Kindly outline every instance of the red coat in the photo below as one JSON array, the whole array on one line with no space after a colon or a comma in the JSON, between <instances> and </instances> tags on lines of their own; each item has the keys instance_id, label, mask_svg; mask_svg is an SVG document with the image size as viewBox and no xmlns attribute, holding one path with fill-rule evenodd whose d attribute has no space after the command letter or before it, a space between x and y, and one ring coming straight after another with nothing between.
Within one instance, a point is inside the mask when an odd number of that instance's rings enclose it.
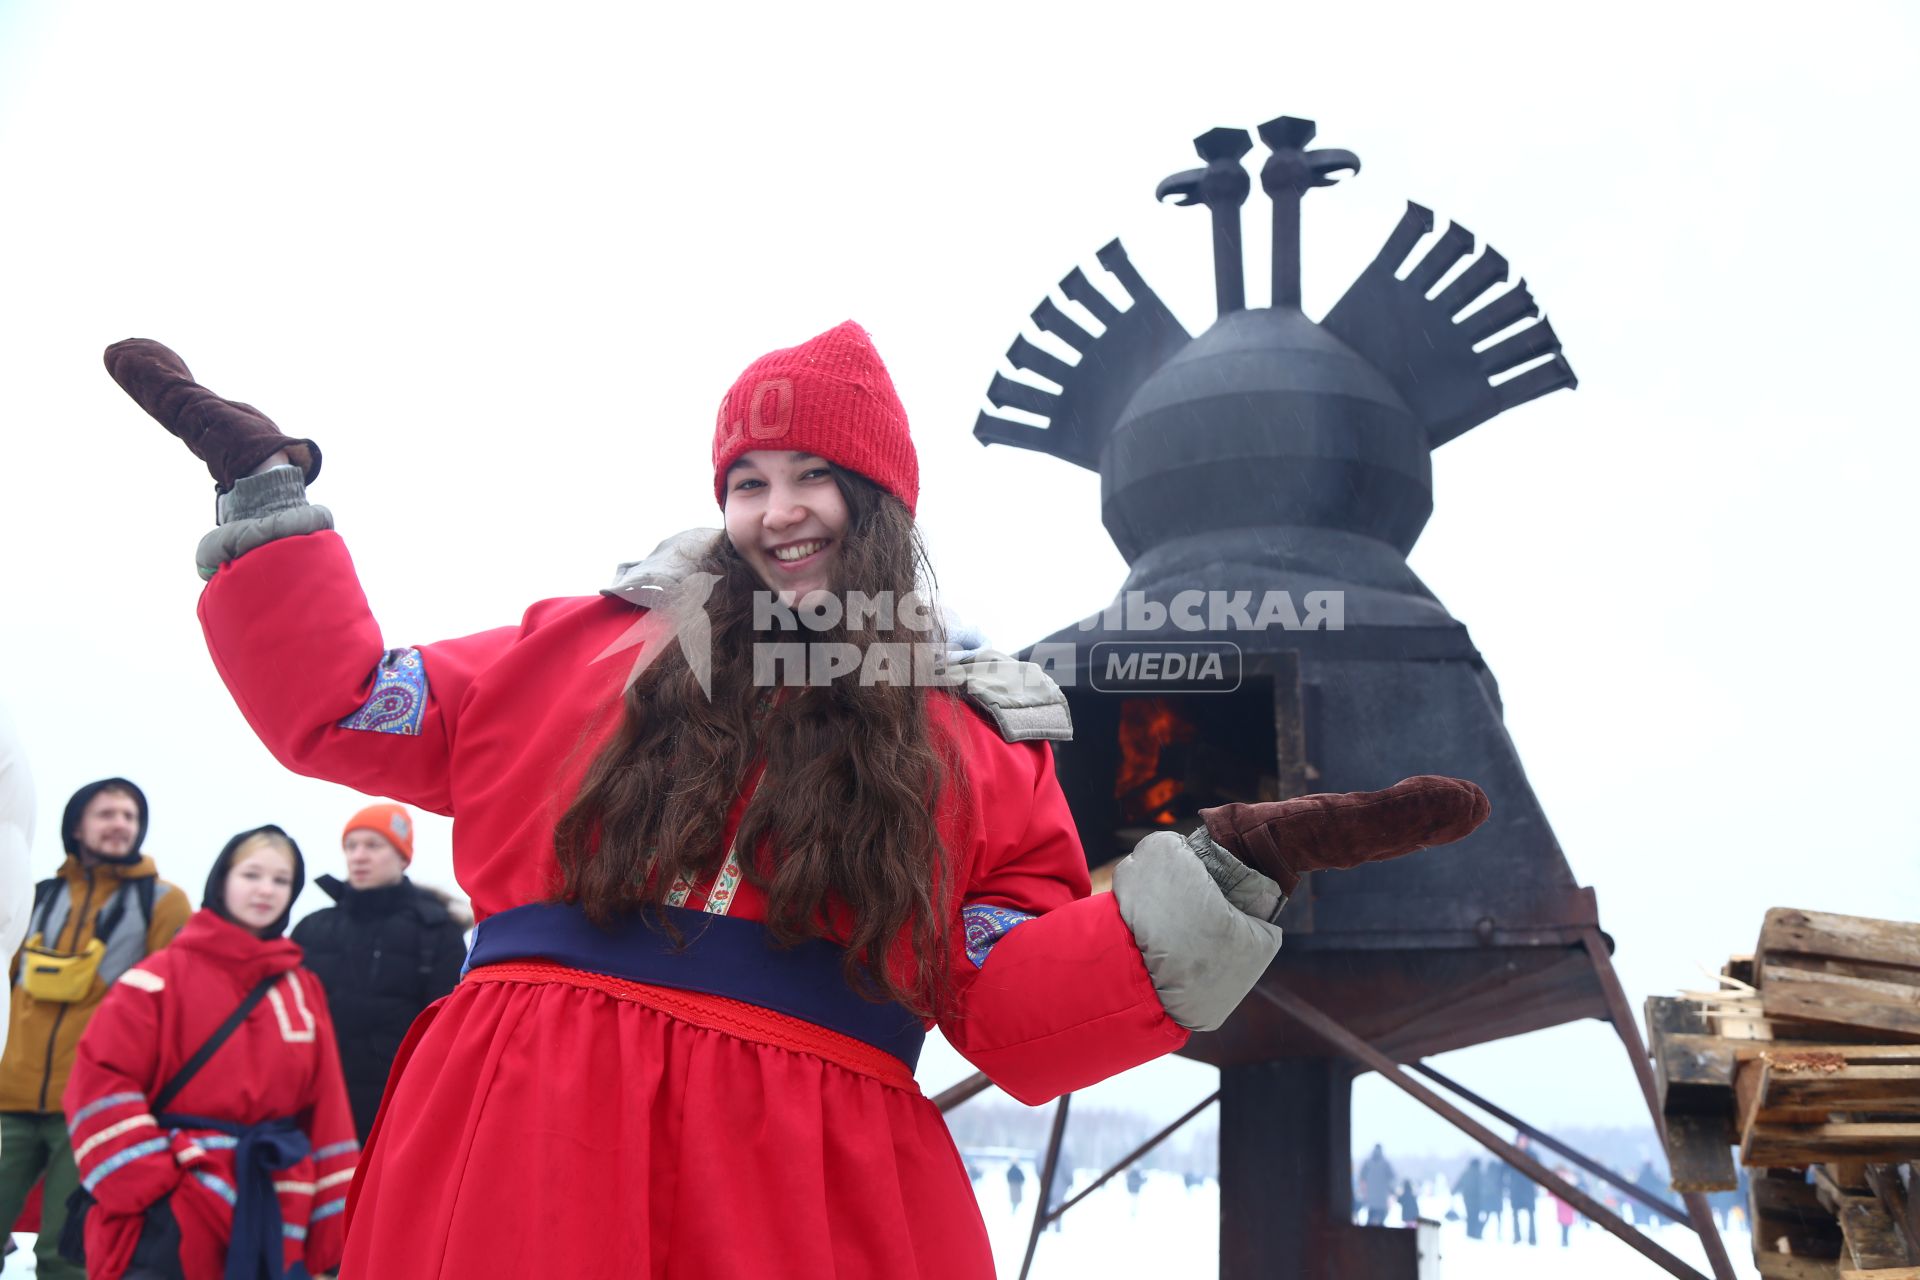
<instances>
[{"instance_id":1,"label":"red coat","mask_svg":"<svg viewBox=\"0 0 1920 1280\"><path fill-rule=\"evenodd\" d=\"M300 949L285 939L265 941L203 909L195 914L167 948L139 962L112 987L82 1037L64 1100L80 1179L97 1201L85 1224L88 1274L96 1280L113 1280L128 1268L147 1208L167 1195L182 1236L181 1258L187 1280L220 1280L232 1225L235 1174L232 1138L209 1128L159 1128L149 1102L264 977L286 975L168 1106L168 1113L248 1126L279 1118L298 1118L312 1154L275 1175L287 1266L302 1261L313 1275L337 1266L343 1247L345 1198L359 1151L323 990L315 976L299 967Z\"/></svg>"},{"instance_id":2,"label":"red coat","mask_svg":"<svg viewBox=\"0 0 1920 1280\"><path fill-rule=\"evenodd\" d=\"M991 1257L967 1176L938 1113L925 1098L801 1053L740 1039L575 986L466 982L429 1014L368 1147L343 1277L535 1273L574 1277L875 1275L893 1278L991 1276ZM455 870L479 917L550 898L556 879L552 827L619 714L637 608L608 596L541 601L511 626L389 657L341 539L329 532L274 541L222 567L204 591L199 611L214 661L250 725L288 768L453 816ZM953 1045L1016 1098L1033 1105L1179 1048L1188 1036L1161 1007L1136 944L1109 894L1091 898L1084 858L1045 743L1007 743L983 716L941 692L934 722L959 738L971 794L949 798L939 816L975 934L971 959L958 920L949 967L956 1000L938 1025ZM764 918L764 899L746 884L715 896L734 917Z\"/></svg>"}]
</instances>

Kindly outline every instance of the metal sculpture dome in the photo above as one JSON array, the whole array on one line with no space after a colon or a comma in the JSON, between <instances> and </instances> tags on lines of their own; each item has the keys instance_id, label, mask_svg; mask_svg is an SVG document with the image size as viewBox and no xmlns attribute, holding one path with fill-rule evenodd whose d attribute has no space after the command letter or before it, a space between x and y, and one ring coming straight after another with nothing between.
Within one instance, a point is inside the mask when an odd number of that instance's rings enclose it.
<instances>
[{"instance_id":1,"label":"metal sculpture dome","mask_svg":"<svg viewBox=\"0 0 1920 1280\"><path fill-rule=\"evenodd\" d=\"M1576 382L1550 323L1542 318L1524 281L1505 291L1506 259L1486 246L1437 293L1434 288L1475 249L1475 236L1453 223L1402 278L1398 271L1434 224L1432 213L1411 203L1379 254L1320 323L1300 311L1299 204L1305 192L1360 164L1348 151L1306 151L1313 123L1284 116L1259 129L1271 151L1261 181L1273 204L1273 305L1245 310L1239 221L1251 183L1240 161L1253 144L1244 130L1214 129L1195 141L1206 168L1173 175L1158 194L1211 209L1219 320L1198 339L1189 336L1114 241L1096 254L1113 287L1101 290L1079 269L1060 281L1060 291L1102 326L1097 337L1049 298L1034 311L1032 321L1081 357L1070 364L1022 337L1007 351L1010 364L1028 378L995 377L974 434L981 440L1043 451L1102 474L1104 523L1130 563L1169 540L1262 524L1349 532L1408 553L1433 509L1430 451L1500 412ZM1214 497L1203 511L1168 499L1196 484ZM998 412L1009 408L1044 418L1045 427L1023 424Z\"/></svg>"}]
</instances>

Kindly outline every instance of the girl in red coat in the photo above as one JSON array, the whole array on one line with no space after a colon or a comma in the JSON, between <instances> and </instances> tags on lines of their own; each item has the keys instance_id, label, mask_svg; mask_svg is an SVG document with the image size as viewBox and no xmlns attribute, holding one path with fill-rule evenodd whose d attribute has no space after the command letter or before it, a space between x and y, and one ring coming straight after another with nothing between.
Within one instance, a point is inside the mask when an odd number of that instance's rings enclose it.
<instances>
[{"instance_id":1,"label":"girl in red coat","mask_svg":"<svg viewBox=\"0 0 1920 1280\"><path fill-rule=\"evenodd\" d=\"M324 995L316 977L299 967L301 950L281 936L305 875L299 850L280 828L269 826L234 837L210 873L202 906L170 944L123 975L101 1005L80 1042L64 1103L83 1189L92 1197L84 1228L87 1273L96 1280L260 1280L315 1276L338 1266L345 1238L345 1200L359 1151ZM234 1031L159 1109L154 1101L255 988L271 980L264 994Z\"/></svg>"},{"instance_id":2,"label":"girl in red coat","mask_svg":"<svg viewBox=\"0 0 1920 1280\"><path fill-rule=\"evenodd\" d=\"M214 662L261 740L290 768L454 817L455 869L481 920L463 983L417 1022L389 1083L350 1209L347 1280L525 1274L611 1277L989 1277L992 1257L962 1162L911 1071L930 1024L1009 1093L1032 1105L1162 1055L1225 1018L1275 954L1277 910L1301 867L1347 863L1459 835L1485 812L1476 788L1435 781L1355 806L1323 797L1299 810L1229 805L1192 836L1155 834L1116 870L1113 893L1090 897L1087 865L1052 766L1049 741L1068 735L1063 696L1040 674L1003 657L947 656L913 520L920 478L903 408L866 334L852 322L752 363L722 401L713 441L713 487L726 527L679 536L600 594L538 602L517 625L421 647L387 647L328 512L305 501L320 451L194 383L178 356L145 339L115 344L106 363L123 388L207 462L221 488L221 525L201 543L202 620Z\"/></svg>"}]
</instances>

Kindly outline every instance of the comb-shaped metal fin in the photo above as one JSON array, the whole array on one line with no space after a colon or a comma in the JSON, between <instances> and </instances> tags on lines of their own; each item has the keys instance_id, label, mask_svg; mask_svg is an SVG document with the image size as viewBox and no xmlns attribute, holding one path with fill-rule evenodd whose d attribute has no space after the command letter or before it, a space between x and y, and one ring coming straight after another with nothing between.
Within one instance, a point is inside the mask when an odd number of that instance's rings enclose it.
<instances>
[{"instance_id":1,"label":"comb-shaped metal fin","mask_svg":"<svg viewBox=\"0 0 1920 1280\"><path fill-rule=\"evenodd\" d=\"M1114 240L1096 253L1099 264L1129 299L1124 309L1079 267L1060 282L1060 294L1082 307L1104 327L1096 337L1049 297L1031 312L1034 325L1076 351L1078 362L1068 362L1019 335L1006 352L1011 367L1057 385L1058 392L996 372L986 395L993 408L979 414L973 434L984 444L1005 444L1047 453L1091 470L1099 469L1100 453L1120 413L1142 382L1191 340L1189 334L1134 268L1119 240ZM1018 410L1047 420L1043 428L999 416L998 410Z\"/></svg>"},{"instance_id":2,"label":"comb-shaped metal fin","mask_svg":"<svg viewBox=\"0 0 1920 1280\"><path fill-rule=\"evenodd\" d=\"M1401 280L1396 273L1434 223L1431 211L1411 202L1382 249L1320 324L1372 363L1394 385L1423 426L1430 447L1437 447L1517 404L1578 383L1550 325L1536 320L1483 350L1475 350L1505 331L1538 315L1538 307L1523 281L1497 296L1490 296L1508 276L1509 262L1488 246L1431 300L1426 296L1475 248L1475 237L1459 224L1450 224ZM1550 353L1552 359L1496 386L1491 380ZM1457 319L1483 299L1486 304Z\"/></svg>"}]
</instances>

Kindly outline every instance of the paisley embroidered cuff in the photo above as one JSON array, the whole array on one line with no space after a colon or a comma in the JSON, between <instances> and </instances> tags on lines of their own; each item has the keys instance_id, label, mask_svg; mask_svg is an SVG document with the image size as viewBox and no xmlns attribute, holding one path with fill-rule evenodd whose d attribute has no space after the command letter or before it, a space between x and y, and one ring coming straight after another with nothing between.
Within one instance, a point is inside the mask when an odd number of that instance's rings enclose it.
<instances>
[{"instance_id":1,"label":"paisley embroidered cuff","mask_svg":"<svg viewBox=\"0 0 1920 1280\"><path fill-rule=\"evenodd\" d=\"M969 960L978 968L984 965L993 946L1017 925L1033 918L1031 914L1008 908L983 904L972 904L962 910L966 950Z\"/></svg>"},{"instance_id":2,"label":"paisley embroidered cuff","mask_svg":"<svg viewBox=\"0 0 1920 1280\"><path fill-rule=\"evenodd\" d=\"M359 710L339 722L339 728L403 735L418 735L421 731L427 702L428 686L422 656L416 648L388 650L376 669L374 687L368 699Z\"/></svg>"}]
</instances>

